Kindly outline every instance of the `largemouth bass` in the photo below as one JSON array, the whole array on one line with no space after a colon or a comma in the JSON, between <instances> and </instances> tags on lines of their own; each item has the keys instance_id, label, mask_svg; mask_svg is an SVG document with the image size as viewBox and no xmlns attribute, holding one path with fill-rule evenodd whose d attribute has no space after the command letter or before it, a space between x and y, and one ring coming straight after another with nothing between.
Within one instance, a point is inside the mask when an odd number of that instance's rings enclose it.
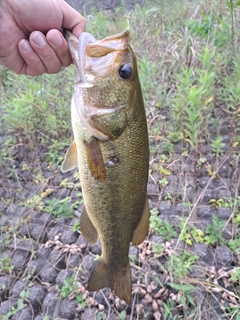
<instances>
[{"instance_id":1,"label":"largemouth bass","mask_svg":"<svg viewBox=\"0 0 240 320\"><path fill-rule=\"evenodd\" d=\"M79 40L66 29L64 34L68 42L70 51L75 67L75 76L74 93L71 105L71 113L74 141L67 152L62 167L63 173L78 166L84 202L84 206L80 220L80 229L84 237L91 243L95 243L99 236L102 248L102 255L90 276L87 290L93 291L106 287L110 287L118 297L129 303L131 302L131 272L128 256L130 241L135 245L139 245L147 235L149 223L149 209L146 191L147 187L149 156L149 150L147 126L144 106L137 68L137 64L135 55L129 44L129 35L128 31L97 41L90 33L83 33Z\"/></svg>"}]
</instances>

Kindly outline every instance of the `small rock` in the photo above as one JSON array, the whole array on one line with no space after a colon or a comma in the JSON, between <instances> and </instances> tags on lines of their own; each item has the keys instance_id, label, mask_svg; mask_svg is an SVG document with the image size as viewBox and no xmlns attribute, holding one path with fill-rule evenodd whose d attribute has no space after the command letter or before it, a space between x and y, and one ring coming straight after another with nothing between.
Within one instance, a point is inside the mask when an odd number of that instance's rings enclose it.
<instances>
[{"instance_id":1,"label":"small rock","mask_svg":"<svg viewBox=\"0 0 240 320\"><path fill-rule=\"evenodd\" d=\"M192 265L191 267L190 274L192 278L205 279L206 273L204 264L202 267L200 262L196 265Z\"/></svg>"},{"instance_id":2,"label":"small rock","mask_svg":"<svg viewBox=\"0 0 240 320\"><path fill-rule=\"evenodd\" d=\"M208 189L213 189L217 187L218 187L218 185L217 181L213 180L211 180L211 178L207 176L203 176L205 177L201 177L199 181L199 186L202 190L203 189L208 185Z\"/></svg>"},{"instance_id":3,"label":"small rock","mask_svg":"<svg viewBox=\"0 0 240 320\"><path fill-rule=\"evenodd\" d=\"M231 192L229 190L225 188L226 189L221 188L223 189L216 189L213 194L212 198L215 199L230 199L231 197Z\"/></svg>"},{"instance_id":4,"label":"small rock","mask_svg":"<svg viewBox=\"0 0 240 320\"><path fill-rule=\"evenodd\" d=\"M66 278L70 278L74 273L74 271L73 270L65 269L63 270L61 270L58 275L56 279L56 284L60 287L62 287L63 283Z\"/></svg>"},{"instance_id":5,"label":"small rock","mask_svg":"<svg viewBox=\"0 0 240 320\"><path fill-rule=\"evenodd\" d=\"M30 253L26 251L20 250L16 250L11 261L12 265L13 265L15 270L18 269L23 269L27 263L30 256Z\"/></svg>"},{"instance_id":6,"label":"small rock","mask_svg":"<svg viewBox=\"0 0 240 320\"><path fill-rule=\"evenodd\" d=\"M14 285L11 291L11 295L16 298L18 298L20 295L22 291L26 289L28 282L25 280L18 280Z\"/></svg>"},{"instance_id":7,"label":"small rock","mask_svg":"<svg viewBox=\"0 0 240 320\"><path fill-rule=\"evenodd\" d=\"M211 218L212 216L213 211L211 207L212 206L205 205L201 205L196 208L196 213L197 217L203 219L207 218Z\"/></svg>"},{"instance_id":8,"label":"small rock","mask_svg":"<svg viewBox=\"0 0 240 320\"><path fill-rule=\"evenodd\" d=\"M18 212L19 210L19 206L15 204L11 204L11 206L10 204L6 210L6 214L11 216Z\"/></svg>"},{"instance_id":9,"label":"small rock","mask_svg":"<svg viewBox=\"0 0 240 320\"><path fill-rule=\"evenodd\" d=\"M18 311L12 318L12 320L32 320L33 318L32 309L28 306Z\"/></svg>"},{"instance_id":10,"label":"small rock","mask_svg":"<svg viewBox=\"0 0 240 320\"><path fill-rule=\"evenodd\" d=\"M197 255L200 259L210 266L211 265L213 264L213 256L208 247L208 246L202 243L194 243L192 247L193 253Z\"/></svg>"},{"instance_id":11,"label":"small rock","mask_svg":"<svg viewBox=\"0 0 240 320\"><path fill-rule=\"evenodd\" d=\"M58 200L61 200L67 198L70 194L70 190L66 188L61 188L61 192L58 193L58 198L57 196Z\"/></svg>"},{"instance_id":12,"label":"small rock","mask_svg":"<svg viewBox=\"0 0 240 320\"><path fill-rule=\"evenodd\" d=\"M184 240L183 242L182 240L178 241L178 238L173 238L173 241L172 248L175 248L175 246L178 253L179 252L183 252L186 248L187 246ZM178 243L177 247L176 246L177 242Z\"/></svg>"},{"instance_id":13,"label":"small rock","mask_svg":"<svg viewBox=\"0 0 240 320\"><path fill-rule=\"evenodd\" d=\"M168 216L172 214L172 206L171 202L167 201L161 201L158 206L158 209L161 215L163 215Z\"/></svg>"},{"instance_id":14,"label":"small rock","mask_svg":"<svg viewBox=\"0 0 240 320\"><path fill-rule=\"evenodd\" d=\"M95 255L101 255L101 246L99 238L97 242L93 244L89 244L89 251L93 253Z\"/></svg>"},{"instance_id":15,"label":"small rock","mask_svg":"<svg viewBox=\"0 0 240 320\"><path fill-rule=\"evenodd\" d=\"M2 302L6 300L7 298L8 300L8 296L11 284L13 283L13 278L11 278L11 277L7 275L8 276L4 276L0 277L0 302Z\"/></svg>"},{"instance_id":16,"label":"small rock","mask_svg":"<svg viewBox=\"0 0 240 320\"><path fill-rule=\"evenodd\" d=\"M82 320L95 320L96 318L96 314L98 313L98 309L94 307L90 307L92 308L86 308L83 313L82 316Z\"/></svg>"},{"instance_id":17,"label":"small rock","mask_svg":"<svg viewBox=\"0 0 240 320\"><path fill-rule=\"evenodd\" d=\"M217 262L221 265L225 266L231 264L231 263L233 260L233 255L230 249L226 246L218 246L215 250L216 258Z\"/></svg>"},{"instance_id":18,"label":"small rock","mask_svg":"<svg viewBox=\"0 0 240 320\"><path fill-rule=\"evenodd\" d=\"M94 264L95 266L96 261L94 261L94 256L92 255L86 255L83 259L82 265L83 269L89 272L90 272L93 270Z\"/></svg>"},{"instance_id":19,"label":"small rock","mask_svg":"<svg viewBox=\"0 0 240 320\"><path fill-rule=\"evenodd\" d=\"M57 251L53 251L50 255L48 260L51 264L53 266L56 268L64 269L66 267L65 254L62 253L62 252L55 250Z\"/></svg>"},{"instance_id":20,"label":"small rock","mask_svg":"<svg viewBox=\"0 0 240 320\"><path fill-rule=\"evenodd\" d=\"M233 169L227 164L225 163L219 168L218 173L218 175L222 178L231 178L233 173Z\"/></svg>"},{"instance_id":21,"label":"small rock","mask_svg":"<svg viewBox=\"0 0 240 320\"><path fill-rule=\"evenodd\" d=\"M106 299L105 301L106 297L108 299L111 292L112 291L108 288L104 288L100 291L96 291L95 295L94 296L95 302L96 300L98 304L102 305L106 308L107 308Z\"/></svg>"},{"instance_id":22,"label":"small rock","mask_svg":"<svg viewBox=\"0 0 240 320\"><path fill-rule=\"evenodd\" d=\"M60 238L62 243L65 244L71 244L75 243L78 237L77 233L74 232L70 230L65 230L62 234Z\"/></svg>"},{"instance_id":23,"label":"small rock","mask_svg":"<svg viewBox=\"0 0 240 320\"><path fill-rule=\"evenodd\" d=\"M75 244L81 248L82 252L82 253L86 253L86 250L88 246L88 241L84 238L82 234L80 234Z\"/></svg>"},{"instance_id":24,"label":"small rock","mask_svg":"<svg viewBox=\"0 0 240 320\"><path fill-rule=\"evenodd\" d=\"M67 260L67 267L71 267L73 268L80 265L80 264L82 260L81 256L80 256L77 254L72 254L70 253Z\"/></svg>"},{"instance_id":25,"label":"small rock","mask_svg":"<svg viewBox=\"0 0 240 320\"><path fill-rule=\"evenodd\" d=\"M216 212L216 216L220 219L224 220L228 220L231 215L231 209L229 208L225 208L221 207L223 208L218 208Z\"/></svg>"},{"instance_id":26,"label":"small rock","mask_svg":"<svg viewBox=\"0 0 240 320\"><path fill-rule=\"evenodd\" d=\"M232 238L232 232L233 228L232 224L228 223L230 224L227 224L227 225L222 232L223 234L224 239L229 240Z\"/></svg>"},{"instance_id":27,"label":"small rock","mask_svg":"<svg viewBox=\"0 0 240 320\"><path fill-rule=\"evenodd\" d=\"M33 276L33 274L38 275L43 268L44 266L45 268L46 262L44 259L40 258L39 258L35 260L31 260L28 265L27 267L28 269L28 274L32 274Z\"/></svg>"},{"instance_id":28,"label":"small rock","mask_svg":"<svg viewBox=\"0 0 240 320\"><path fill-rule=\"evenodd\" d=\"M139 249L131 244L130 243L129 253L130 261L133 263L137 263L138 261L138 259Z\"/></svg>"},{"instance_id":29,"label":"small rock","mask_svg":"<svg viewBox=\"0 0 240 320\"><path fill-rule=\"evenodd\" d=\"M60 318L67 319L71 320L75 318L76 309L77 305L76 301L72 300L72 301L67 300L69 299L63 299L60 304L59 311L58 315L59 315Z\"/></svg>"},{"instance_id":30,"label":"small rock","mask_svg":"<svg viewBox=\"0 0 240 320\"><path fill-rule=\"evenodd\" d=\"M55 240L55 236L59 234L62 234L64 230L63 226L58 226L60 225L53 227L52 227L48 233L48 240L52 240L53 241Z\"/></svg>"},{"instance_id":31,"label":"small rock","mask_svg":"<svg viewBox=\"0 0 240 320\"><path fill-rule=\"evenodd\" d=\"M41 247L43 248L39 248L37 252L37 257L39 258L43 258L41 259L47 260L52 251L51 248Z\"/></svg>"},{"instance_id":32,"label":"small rock","mask_svg":"<svg viewBox=\"0 0 240 320\"><path fill-rule=\"evenodd\" d=\"M30 235L32 227L31 224L25 224L21 226L19 231L21 236L24 237L30 238Z\"/></svg>"},{"instance_id":33,"label":"small rock","mask_svg":"<svg viewBox=\"0 0 240 320\"><path fill-rule=\"evenodd\" d=\"M2 216L0 219L0 227L5 226L7 226L9 221L9 217L5 216Z\"/></svg>"},{"instance_id":34,"label":"small rock","mask_svg":"<svg viewBox=\"0 0 240 320\"><path fill-rule=\"evenodd\" d=\"M158 186L154 183L148 183L147 188L147 192L148 198L152 200L153 201L158 201L159 194L159 190Z\"/></svg>"},{"instance_id":35,"label":"small rock","mask_svg":"<svg viewBox=\"0 0 240 320\"><path fill-rule=\"evenodd\" d=\"M32 307L33 308L35 312L37 312L41 311L41 309L42 303L47 293L47 291L43 286L39 285L33 285L29 290L29 298L28 298L31 303Z\"/></svg>"},{"instance_id":36,"label":"small rock","mask_svg":"<svg viewBox=\"0 0 240 320\"><path fill-rule=\"evenodd\" d=\"M46 213L47 212L41 214L38 212L32 211L32 213L30 215L30 220L32 224L40 224L40 225L45 227L49 227L54 225L54 216L52 214Z\"/></svg>"},{"instance_id":37,"label":"small rock","mask_svg":"<svg viewBox=\"0 0 240 320\"><path fill-rule=\"evenodd\" d=\"M44 316L42 315L38 315L38 316L33 319L35 320L44 320Z\"/></svg>"},{"instance_id":38,"label":"small rock","mask_svg":"<svg viewBox=\"0 0 240 320\"><path fill-rule=\"evenodd\" d=\"M53 266L49 266L44 268L40 271L40 273L39 274L42 281L45 282L50 283L54 283L56 278L58 274L56 268L52 267Z\"/></svg>"},{"instance_id":39,"label":"small rock","mask_svg":"<svg viewBox=\"0 0 240 320\"><path fill-rule=\"evenodd\" d=\"M45 297L43 303L43 312L44 316L49 316L51 320L52 319L56 319L58 315L59 305L60 299L58 296L58 295L57 291L50 291Z\"/></svg>"},{"instance_id":40,"label":"small rock","mask_svg":"<svg viewBox=\"0 0 240 320\"><path fill-rule=\"evenodd\" d=\"M163 236L157 235L153 235L150 239L150 241L154 244L163 244L165 242L162 237Z\"/></svg>"},{"instance_id":41,"label":"small rock","mask_svg":"<svg viewBox=\"0 0 240 320\"><path fill-rule=\"evenodd\" d=\"M182 216L186 216L188 215L190 211L188 207L183 205L183 203L178 203L175 207L175 211L176 215L178 215L182 217Z\"/></svg>"},{"instance_id":42,"label":"small rock","mask_svg":"<svg viewBox=\"0 0 240 320\"><path fill-rule=\"evenodd\" d=\"M12 298L10 299L5 301L1 303L0 308L0 315L5 315L10 311L11 311L13 307L15 308L17 307L18 299L14 298Z\"/></svg>"},{"instance_id":43,"label":"small rock","mask_svg":"<svg viewBox=\"0 0 240 320\"><path fill-rule=\"evenodd\" d=\"M42 243L44 243L48 240L47 233L47 229L42 225L38 224L34 224L32 227L31 231L30 232L31 235L34 240L39 241Z\"/></svg>"},{"instance_id":44,"label":"small rock","mask_svg":"<svg viewBox=\"0 0 240 320\"><path fill-rule=\"evenodd\" d=\"M204 192L202 191L203 194L201 195L200 193L201 197L202 203L209 203L210 200L215 199L219 199L216 196L216 191L211 189L207 189L205 190L204 188Z\"/></svg>"}]
</instances>

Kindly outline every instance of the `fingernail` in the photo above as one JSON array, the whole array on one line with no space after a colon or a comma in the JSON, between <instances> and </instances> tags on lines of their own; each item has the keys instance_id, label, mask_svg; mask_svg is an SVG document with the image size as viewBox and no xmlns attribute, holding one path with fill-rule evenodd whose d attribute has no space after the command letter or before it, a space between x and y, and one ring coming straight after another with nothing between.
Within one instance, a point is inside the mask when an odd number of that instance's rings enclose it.
<instances>
[{"instance_id":1,"label":"fingernail","mask_svg":"<svg viewBox=\"0 0 240 320\"><path fill-rule=\"evenodd\" d=\"M46 45L46 41L44 36L39 32L37 32L33 37L32 39L35 44L40 47L44 47Z\"/></svg>"},{"instance_id":2,"label":"fingernail","mask_svg":"<svg viewBox=\"0 0 240 320\"><path fill-rule=\"evenodd\" d=\"M27 52L31 52L32 50L32 49L28 41L24 39L20 41L20 44L19 44L22 49Z\"/></svg>"},{"instance_id":3,"label":"fingernail","mask_svg":"<svg viewBox=\"0 0 240 320\"><path fill-rule=\"evenodd\" d=\"M56 46L60 46L62 43L62 38L57 32L55 36L54 34L54 36L51 40L51 43Z\"/></svg>"}]
</instances>

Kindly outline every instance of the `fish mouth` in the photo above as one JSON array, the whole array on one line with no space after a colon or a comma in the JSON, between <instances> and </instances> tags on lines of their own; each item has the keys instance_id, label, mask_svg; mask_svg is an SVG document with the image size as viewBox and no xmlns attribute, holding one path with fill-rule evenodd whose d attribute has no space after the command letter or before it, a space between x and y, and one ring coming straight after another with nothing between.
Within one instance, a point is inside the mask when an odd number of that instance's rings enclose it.
<instances>
[{"instance_id":1,"label":"fish mouth","mask_svg":"<svg viewBox=\"0 0 240 320\"><path fill-rule=\"evenodd\" d=\"M97 41L90 33L84 32L83 32L78 40L69 30L65 29L64 31L64 35L68 43L70 52L75 66L75 84L82 88L88 88L93 86L92 84L87 82L84 71L86 54L85 53L86 46L90 43L96 42Z\"/></svg>"},{"instance_id":2,"label":"fish mouth","mask_svg":"<svg viewBox=\"0 0 240 320\"><path fill-rule=\"evenodd\" d=\"M128 47L129 43L129 38L130 32L127 30L115 35L107 37L101 40L97 41L91 34L87 32L83 32L78 39L67 29L64 29L64 35L67 41L69 46L69 50L75 66L75 84L82 88L90 88L95 84L91 81L87 81L85 74L87 69L90 73L90 74L98 71L100 76L103 72L102 70L110 68L116 56L118 51L124 51ZM109 53L114 53L110 56Z\"/></svg>"}]
</instances>

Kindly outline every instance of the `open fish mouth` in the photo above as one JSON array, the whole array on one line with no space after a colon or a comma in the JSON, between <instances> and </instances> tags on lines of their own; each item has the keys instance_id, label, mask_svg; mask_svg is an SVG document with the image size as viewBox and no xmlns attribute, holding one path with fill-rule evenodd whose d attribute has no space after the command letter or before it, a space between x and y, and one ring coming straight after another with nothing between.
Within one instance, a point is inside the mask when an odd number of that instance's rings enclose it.
<instances>
[{"instance_id":1,"label":"open fish mouth","mask_svg":"<svg viewBox=\"0 0 240 320\"><path fill-rule=\"evenodd\" d=\"M110 36L98 41L88 32L83 32L78 39L68 30L64 28L64 35L68 43L70 52L74 63L76 68L75 83L77 85L81 88L91 88L94 84L91 82L94 77L91 77L91 73L97 72L99 76L103 75L111 66L117 55L110 55L108 54L125 50L128 47L129 31L127 30L123 32L116 35ZM85 69L89 70L89 73L86 78ZM88 61L86 63L86 56L88 57Z\"/></svg>"}]
</instances>

